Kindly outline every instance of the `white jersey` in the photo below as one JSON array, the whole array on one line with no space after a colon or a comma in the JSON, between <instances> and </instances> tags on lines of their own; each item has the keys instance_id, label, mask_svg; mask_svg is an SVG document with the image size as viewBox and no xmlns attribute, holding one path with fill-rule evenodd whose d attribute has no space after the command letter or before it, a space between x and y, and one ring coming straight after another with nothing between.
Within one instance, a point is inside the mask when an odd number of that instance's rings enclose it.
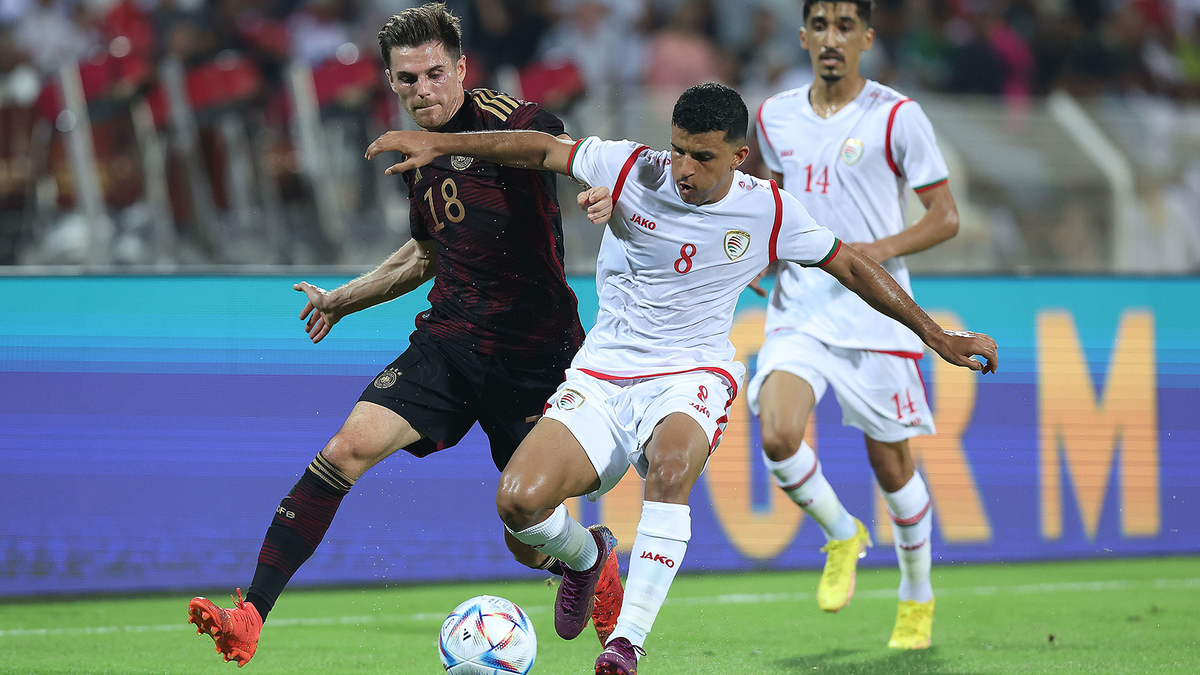
<instances>
[{"instance_id":1,"label":"white jersey","mask_svg":"<svg viewBox=\"0 0 1200 675\"><path fill-rule=\"evenodd\" d=\"M804 265L823 265L834 257L841 242L828 230L816 224L797 200L768 182L736 171L728 194L716 203L693 207L682 200L671 175L670 152L652 150L628 141L605 141L592 137L580 140L571 152L570 175L590 186L609 186L615 207L608 226L613 235L604 248L604 259L598 262L599 311L597 321L573 361L572 368L606 379L631 379L692 370L711 370L725 377L735 394L745 369L733 360L735 352L729 336L738 295L770 261L780 258Z\"/></svg>"},{"instance_id":2,"label":"white jersey","mask_svg":"<svg viewBox=\"0 0 1200 675\"><path fill-rule=\"evenodd\" d=\"M919 104L870 79L855 100L826 120L814 113L809 100L810 85L781 93L766 100L758 111L757 127L763 159L770 170L784 175L784 189L795 196L815 219L848 243L873 241L897 234L906 227L906 189L910 184L919 192L941 185L949 178L930 123ZM768 311L766 332L788 328L804 332L831 346L882 351L922 352L924 348L919 338L903 325L880 313L825 274L781 262ZM902 257L884 261L883 266L911 296L909 274Z\"/></svg>"}]
</instances>

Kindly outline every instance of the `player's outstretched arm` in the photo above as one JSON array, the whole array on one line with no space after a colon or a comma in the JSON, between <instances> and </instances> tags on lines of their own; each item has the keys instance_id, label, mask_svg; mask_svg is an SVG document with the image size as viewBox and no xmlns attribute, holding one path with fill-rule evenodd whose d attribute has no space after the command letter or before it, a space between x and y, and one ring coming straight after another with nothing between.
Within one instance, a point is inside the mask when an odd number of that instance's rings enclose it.
<instances>
[{"instance_id":1,"label":"player's outstretched arm","mask_svg":"<svg viewBox=\"0 0 1200 675\"><path fill-rule=\"evenodd\" d=\"M420 131L390 131L383 134L369 146L365 156L369 160L381 153L390 151L401 152L405 160L389 167L385 172L390 176L427 165L436 157L447 155L467 156L515 168L547 170L569 176L569 163L573 142L539 131L520 130L464 133L439 133Z\"/></svg>"},{"instance_id":2,"label":"player's outstretched arm","mask_svg":"<svg viewBox=\"0 0 1200 675\"><path fill-rule=\"evenodd\" d=\"M296 283L293 288L306 294L307 301L300 315L300 320L307 320L305 329L313 343L319 343L340 319L347 315L396 298L413 290L434 276L437 254L432 241L410 240L376 269L332 291L328 291L304 282Z\"/></svg>"},{"instance_id":3,"label":"player's outstretched arm","mask_svg":"<svg viewBox=\"0 0 1200 675\"><path fill-rule=\"evenodd\" d=\"M987 335L961 331L945 331L925 313L895 280L876 262L848 246L842 246L838 252L823 268L846 287L861 297L875 309L905 325L916 333L922 341L949 363L987 373L996 371L998 364L998 348L994 340ZM971 357L982 356L987 361L983 364Z\"/></svg>"}]
</instances>

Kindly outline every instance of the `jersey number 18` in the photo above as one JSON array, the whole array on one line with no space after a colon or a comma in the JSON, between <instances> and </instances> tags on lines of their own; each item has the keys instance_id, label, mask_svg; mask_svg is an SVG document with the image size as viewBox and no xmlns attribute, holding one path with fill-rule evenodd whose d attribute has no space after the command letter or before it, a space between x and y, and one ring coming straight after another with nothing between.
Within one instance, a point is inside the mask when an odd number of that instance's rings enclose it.
<instances>
[{"instance_id":1,"label":"jersey number 18","mask_svg":"<svg viewBox=\"0 0 1200 675\"><path fill-rule=\"evenodd\" d=\"M465 208L462 202L457 199L457 186L453 178L446 178L441 185L441 193L444 203L443 213L446 219L453 223L460 223L465 218ZM424 197L429 204L435 223L434 232L439 231L445 227L438 217L432 186L425 192Z\"/></svg>"}]
</instances>

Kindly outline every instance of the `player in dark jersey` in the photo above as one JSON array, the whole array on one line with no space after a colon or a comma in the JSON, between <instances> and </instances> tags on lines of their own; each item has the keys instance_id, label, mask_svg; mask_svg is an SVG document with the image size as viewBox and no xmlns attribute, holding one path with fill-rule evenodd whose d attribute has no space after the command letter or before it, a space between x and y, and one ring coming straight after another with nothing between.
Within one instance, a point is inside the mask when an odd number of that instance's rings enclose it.
<instances>
[{"instance_id":1,"label":"player in dark jersey","mask_svg":"<svg viewBox=\"0 0 1200 675\"><path fill-rule=\"evenodd\" d=\"M456 444L477 421L489 437L493 462L502 470L559 384L583 338L575 296L565 280L561 221L554 173L501 167L492 163L458 156L441 158L403 177L409 189L412 239L374 271L330 292L302 282L294 287L308 296L301 318L313 343L321 341L342 317L410 292L432 277L436 279L429 297L432 308L418 316L407 350L370 383L342 427L309 466L277 510L265 538L245 602L239 590L235 608L221 608L203 597L189 603L189 621L214 638L217 652L243 666L254 654L263 623L289 579L319 545L343 498L362 474L401 447L419 458ZM422 129L442 132L523 129L542 131L566 138L561 120L537 106L487 89L463 91L466 68L458 19L437 2L394 15L378 34L389 83L405 109ZM592 619L602 644L615 625L622 597L615 555L596 563L604 569ZM562 564L506 534L506 542L519 563L561 574ZM605 222L612 207L606 191L589 190L579 198L593 222Z\"/></svg>"}]
</instances>

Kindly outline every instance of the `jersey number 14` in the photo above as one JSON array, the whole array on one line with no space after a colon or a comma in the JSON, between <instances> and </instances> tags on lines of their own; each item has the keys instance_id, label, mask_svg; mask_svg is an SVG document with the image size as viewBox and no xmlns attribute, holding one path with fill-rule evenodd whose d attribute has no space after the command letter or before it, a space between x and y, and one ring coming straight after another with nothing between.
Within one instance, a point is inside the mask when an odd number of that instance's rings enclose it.
<instances>
[{"instance_id":1,"label":"jersey number 14","mask_svg":"<svg viewBox=\"0 0 1200 675\"><path fill-rule=\"evenodd\" d=\"M820 188L820 194L828 194L828 188L829 184L828 177L828 167L822 167L819 174L814 184L814 165L810 164L805 167L806 175L806 185L805 192L813 192L813 186L815 185Z\"/></svg>"}]
</instances>

